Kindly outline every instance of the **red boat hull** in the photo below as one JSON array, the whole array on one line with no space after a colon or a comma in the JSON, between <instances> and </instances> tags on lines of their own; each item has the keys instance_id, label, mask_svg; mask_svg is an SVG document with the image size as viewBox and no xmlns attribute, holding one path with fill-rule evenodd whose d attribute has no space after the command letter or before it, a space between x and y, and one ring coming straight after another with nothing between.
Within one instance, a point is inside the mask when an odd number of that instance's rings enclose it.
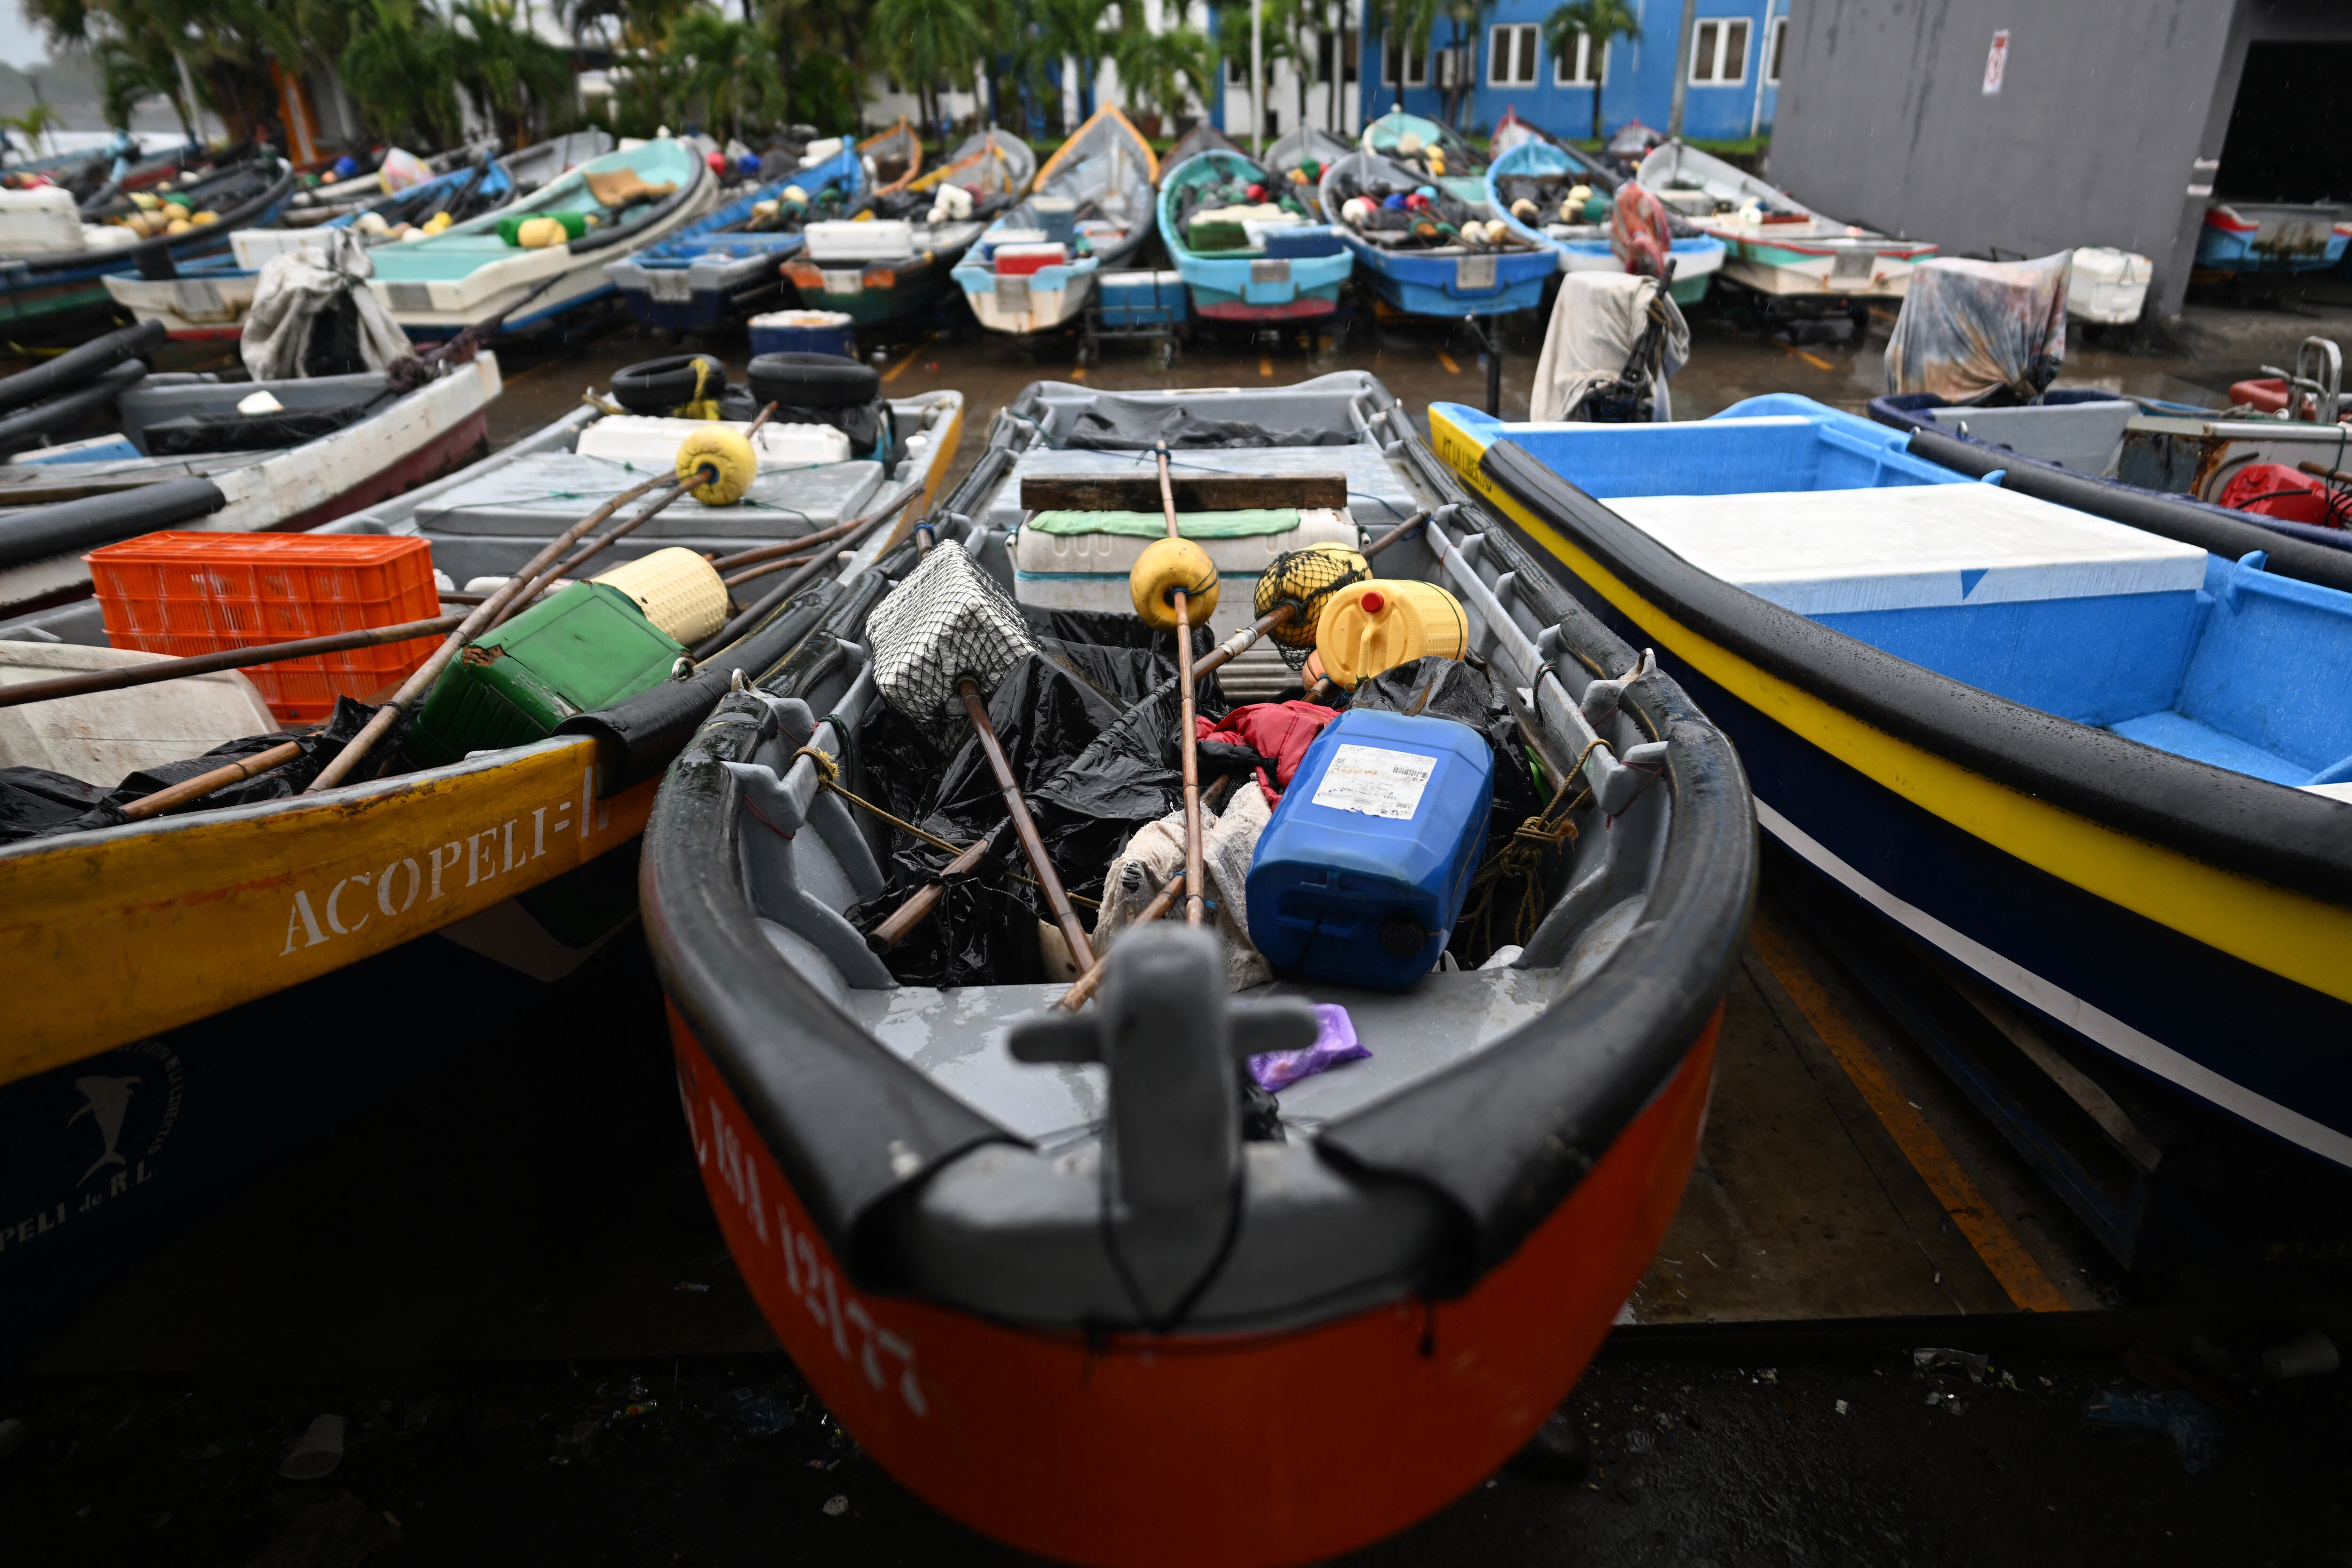
<instances>
[{"instance_id":1,"label":"red boat hull","mask_svg":"<svg viewBox=\"0 0 2352 1568\"><path fill-rule=\"evenodd\" d=\"M1015 1546L1067 1561L1139 1568L1299 1563L1353 1549L1407 1527L1477 1485L1519 1448L1574 1386L1658 1246L1685 1191L1703 1127L1722 1011L1718 1004L1671 1079L1550 1216L1460 1300L1398 1303L1298 1331L1246 1336L1108 1339L1018 1329L921 1302L857 1295L736 1100L675 1007L670 1016L682 1100L704 1179L740 1270L797 1367L829 1409L898 1480L958 1521Z\"/></svg>"}]
</instances>

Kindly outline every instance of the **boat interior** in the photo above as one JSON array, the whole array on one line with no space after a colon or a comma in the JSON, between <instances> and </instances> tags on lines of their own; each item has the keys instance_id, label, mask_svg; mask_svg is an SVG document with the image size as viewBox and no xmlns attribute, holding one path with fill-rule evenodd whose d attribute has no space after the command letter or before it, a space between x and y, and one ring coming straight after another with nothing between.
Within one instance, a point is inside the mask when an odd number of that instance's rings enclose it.
<instances>
[{"instance_id":1,"label":"boat interior","mask_svg":"<svg viewBox=\"0 0 2352 1568\"><path fill-rule=\"evenodd\" d=\"M1450 957L1404 994L1280 981L1242 993L1244 1005L1286 996L1344 1005L1370 1057L1282 1089L1278 1120L1299 1132L1399 1095L1507 1039L1582 985L1641 923L1675 806L1671 790L1646 788L1666 750L1616 702L1624 679L1651 665L1619 652L1632 668L1601 668L1594 649L1565 646L1559 626L1569 609L1547 580L1528 588L1506 542L1498 546L1377 381L1345 372L1279 390L1121 395L1147 406L1163 395L1201 418L1243 420L1269 431L1345 431L1345 445L1183 450L1178 461L1194 472L1345 471L1354 519L1369 539L1412 512L1432 515L1380 558L1381 575L1440 581L1460 598L1470 625L1469 648L1539 714L1549 755L1585 759L1582 779L1595 795L1570 812L1581 829L1563 852L1533 931L1465 972ZM1114 1089L1104 1067L1078 1061L1029 1066L1008 1054L1007 1033L1066 990L1065 982L932 986L900 983L845 913L884 893L893 839L887 826L820 788L819 750L850 778L889 710L878 698L862 612L835 631L839 656L769 680L759 742L732 773L742 886L773 956L895 1056L1050 1161L1059 1195L1030 1192L1025 1226L1050 1209L1087 1237L1096 1224L1094 1176ZM1097 393L1069 384L1039 384L1007 411L993 432L992 457L940 514L953 518L936 548L963 550L1011 595L1021 593L1013 560L1024 478L1041 473L1154 472L1150 453L1073 449L1064 443ZM1427 1240L1429 1218L1408 1205L1381 1246L1350 1228L1319 1245L1320 1265L1237 1258L1213 1287L1206 1315L1271 1310L1305 1268L1322 1269L1318 1290L1391 1288L1402 1255ZM1000 1253L984 1280L961 1275L940 1289L1017 1317L1066 1314L1068 1280L1010 1280ZM1300 1182L1292 1197L1307 1209L1333 1194L1330 1177L1293 1142L1251 1144L1253 1194L1261 1177ZM961 1204L1001 1205L975 1194L991 1167L966 1160L929 1184L922 1201L936 1221ZM1074 893L1100 881L1106 867L1062 868ZM1124 1315L1116 1282L1098 1279L1100 1310ZM1250 1248L1283 1246L1279 1223L1251 1236ZM911 551L885 565L905 573Z\"/></svg>"},{"instance_id":2,"label":"boat interior","mask_svg":"<svg viewBox=\"0 0 2352 1568\"><path fill-rule=\"evenodd\" d=\"M374 254L378 277L389 282L449 281L467 278L483 266L523 254L499 234L499 226L508 217L581 216L605 226L624 222L629 211L692 185L701 175L692 146L680 141L666 138L605 155L560 176L539 191L499 210L457 224L444 232L415 243L379 248ZM591 177L633 172L646 187L645 194L609 206L590 185Z\"/></svg>"},{"instance_id":3,"label":"boat interior","mask_svg":"<svg viewBox=\"0 0 2352 1568\"><path fill-rule=\"evenodd\" d=\"M1752 398L1707 421L1682 425L1503 426L1469 409L1440 405L1457 425L1508 439L1696 565L1839 631L1974 688L2176 754L2282 784L2314 787L2352 784L2352 691L2330 675L2352 657L2352 595L2264 573L2257 557L2238 561L1957 475L1903 450L1904 435L1790 395Z\"/></svg>"}]
</instances>

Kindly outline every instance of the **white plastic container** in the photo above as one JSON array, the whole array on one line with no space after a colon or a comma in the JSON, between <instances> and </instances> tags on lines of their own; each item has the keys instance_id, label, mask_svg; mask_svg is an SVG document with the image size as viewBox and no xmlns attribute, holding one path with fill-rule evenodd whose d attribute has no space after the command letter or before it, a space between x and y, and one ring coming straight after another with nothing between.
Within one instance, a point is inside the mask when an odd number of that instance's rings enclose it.
<instances>
[{"instance_id":1,"label":"white plastic container","mask_svg":"<svg viewBox=\"0 0 2352 1568\"><path fill-rule=\"evenodd\" d=\"M247 229L236 230L231 237L231 246L238 268L257 271L277 256L305 248L324 253L323 232L318 229Z\"/></svg>"},{"instance_id":2,"label":"white plastic container","mask_svg":"<svg viewBox=\"0 0 2352 1568\"><path fill-rule=\"evenodd\" d=\"M2153 271L2149 258L2107 247L2087 247L2075 249L2069 268L2067 312L2094 323L2127 324L2139 320Z\"/></svg>"},{"instance_id":3,"label":"white plastic container","mask_svg":"<svg viewBox=\"0 0 2352 1568\"><path fill-rule=\"evenodd\" d=\"M657 416L609 416L587 426L578 437L578 454L624 463L652 472L672 468L680 443L707 422ZM761 472L846 462L852 453L847 435L833 426L771 423L752 439ZM749 422L728 422L737 431L749 431Z\"/></svg>"},{"instance_id":4,"label":"white plastic container","mask_svg":"<svg viewBox=\"0 0 2352 1568\"><path fill-rule=\"evenodd\" d=\"M828 221L807 224L803 230L806 254L817 263L888 259L912 255L912 223L902 219L878 219L866 221Z\"/></svg>"},{"instance_id":5,"label":"white plastic container","mask_svg":"<svg viewBox=\"0 0 2352 1568\"><path fill-rule=\"evenodd\" d=\"M233 670L0 709L0 765L43 768L108 788L142 768L198 756L232 739L278 732L281 728L253 683L238 671ZM0 641L0 686L158 662L166 655L64 643Z\"/></svg>"},{"instance_id":6,"label":"white plastic container","mask_svg":"<svg viewBox=\"0 0 2352 1568\"><path fill-rule=\"evenodd\" d=\"M1015 536L1013 550L1017 600L1038 607L1133 615L1128 574L1152 538L1128 534L1098 533L1060 534L1024 527ZM1346 510L1303 509L1298 527L1286 531L1233 538L1196 540L1218 569L1221 597L1210 623L1221 638L1254 621L1253 597L1259 574L1279 555L1324 542L1358 547L1358 530Z\"/></svg>"},{"instance_id":7,"label":"white plastic container","mask_svg":"<svg viewBox=\"0 0 2352 1568\"><path fill-rule=\"evenodd\" d=\"M61 187L49 186L19 191L0 191L0 255L40 254L76 251L84 248L83 227L73 195Z\"/></svg>"}]
</instances>

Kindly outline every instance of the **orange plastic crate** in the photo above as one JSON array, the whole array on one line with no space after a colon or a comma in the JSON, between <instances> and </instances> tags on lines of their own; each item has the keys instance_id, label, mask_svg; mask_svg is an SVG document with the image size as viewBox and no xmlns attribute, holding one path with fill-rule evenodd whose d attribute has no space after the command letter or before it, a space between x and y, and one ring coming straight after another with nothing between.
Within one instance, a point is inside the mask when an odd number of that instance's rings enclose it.
<instances>
[{"instance_id":1,"label":"orange plastic crate","mask_svg":"<svg viewBox=\"0 0 2352 1568\"><path fill-rule=\"evenodd\" d=\"M100 548L86 555L112 647L185 657L433 618L440 614L428 542L423 538L355 534L253 533L163 531ZM427 637L245 668L274 713L289 723L322 721L332 713L338 693L363 699L415 672L440 642Z\"/></svg>"}]
</instances>

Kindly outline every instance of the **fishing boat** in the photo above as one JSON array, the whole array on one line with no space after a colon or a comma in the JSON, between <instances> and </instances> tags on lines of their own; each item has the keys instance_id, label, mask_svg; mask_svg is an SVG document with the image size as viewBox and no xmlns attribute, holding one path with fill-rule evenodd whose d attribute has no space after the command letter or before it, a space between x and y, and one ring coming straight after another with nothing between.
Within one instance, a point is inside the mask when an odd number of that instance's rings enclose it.
<instances>
[{"instance_id":1,"label":"fishing boat","mask_svg":"<svg viewBox=\"0 0 2352 1568\"><path fill-rule=\"evenodd\" d=\"M1951 405L1931 394L1889 395L1869 402L1870 418L1904 435L1906 452L1972 479L1996 475L2004 487L2235 556L2253 548L2284 552L2271 570L2298 576L2331 564L2305 552L2352 552L2352 535L2339 523L2301 521L2224 503L2242 474L2273 465L2303 476L2303 464L2341 473L2352 463L2352 427L2342 423L2231 416L2214 410L2087 389L2052 388L2035 404L2001 407ZM2307 480L2315 516L2327 513L2330 480ZM2352 587L2352 558L2334 563L2347 574L2337 586Z\"/></svg>"},{"instance_id":2,"label":"fishing boat","mask_svg":"<svg viewBox=\"0 0 2352 1568\"><path fill-rule=\"evenodd\" d=\"M835 594L828 551L810 583L775 574L744 583L749 607L674 668L667 653L623 655L673 622L657 586L625 590L645 609L613 615L610 581L593 586L608 608L586 628L618 633L561 689L585 700L557 731L419 764L413 738L399 742L398 773L283 795L0 844L0 968L16 993L0 1058L0 1199L14 1217L0 1254L0 1327L57 1314L158 1235L156 1226L211 1183L357 1110L454 1051L545 1023L551 984L570 978L626 994L635 978L625 954L582 973L636 910L636 843L660 770L730 685L813 651L808 639ZM495 458L327 530L394 549L422 533L443 573L514 572L598 499L614 500L643 469L583 457L614 437L615 416L582 406ZM705 516L656 543L808 537L810 513L775 503L781 481L878 513L837 541L867 560L933 498L953 458L961 398L942 392L888 404L893 458L763 471L740 512L679 500ZM138 657L106 650L95 618L52 613L39 628L62 642L27 643L23 625L1 632L0 699L16 681ZM480 505L485 489L552 462L587 486L564 505L531 512L507 536L512 510ZM463 998L442 1026L421 1030L392 996ZM182 717L193 704L178 689L246 679L232 671L144 688ZM475 647L526 658L514 620ZM104 742L184 758L206 742L157 746L153 737ZM34 708L0 708L0 737L19 738ZM630 536L612 546L643 570L653 546ZM350 733L339 717L305 777ZM818 433L785 427L784 446L809 447ZM443 599L448 625L477 595ZM594 690L636 692L600 704ZM645 441L643 420L620 444ZM11 837L25 825L1 811Z\"/></svg>"},{"instance_id":3,"label":"fishing boat","mask_svg":"<svg viewBox=\"0 0 2352 1568\"><path fill-rule=\"evenodd\" d=\"M804 223L850 217L866 191L866 174L856 149L846 147L739 196L670 237L605 267L635 319L650 326L678 331L708 331L789 302L782 263L801 250Z\"/></svg>"},{"instance_id":4,"label":"fishing boat","mask_svg":"<svg viewBox=\"0 0 2352 1568\"><path fill-rule=\"evenodd\" d=\"M1328 226L1306 223L1306 202L1292 196L1296 210L1281 210L1282 191L1265 200L1272 185L1266 170L1239 153L1212 150L1171 166L1162 177L1157 217L1162 243L1191 296L1193 311L1215 321L1258 322L1318 318L1337 312L1339 292L1354 267L1353 257ZM1194 219L1237 205L1265 209L1255 236L1243 220L1222 219L1196 233ZM1245 194L1254 186L1263 199L1252 204Z\"/></svg>"},{"instance_id":5,"label":"fishing boat","mask_svg":"<svg viewBox=\"0 0 2352 1568\"><path fill-rule=\"evenodd\" d=\"M442 338L498 319L509 333L550 325L614 294L604 263L660 241L701 216L717 200L718 183L700 152L681 139L665 137L595 157L501 210L462 222L420 241L379 249L369 287L411 338ZM525 234L523 226L535 219L560 226Z\"/></svg>"},{"instance_id":6,"label":"fishing boat","mask_svg":"<svg viewBox=\"0 0 2352 1568\"><path fill-rule=\"evenodd\" d=\"M816 616L779 603L700 645L699 663L602 716L575 711L560 734L319 792L0 844L0 970L14 992L12 1026L0 1053L0 1085L220 1013L479 916L635 837L652 801L652 780L741 664L763 670L794 647ZM572 523L634 486L673 423L580 407L480 463L330 524L320 534L425 539L440 576L491 593ZM677 546L734 553L784 542L873 512L843 544L857 560L877 554L934 495L951 464L963 406L960 394L888 400L888 455L826 462L817 426L780 426L782 460L763 447L761 472L740 503L707 507L689 496L613 547L599 571ZM562 911L541 909L551 937L498 915L477 942L526 968L563 969ZM85 602L0 624L0 638L108 647L98 606ZM740 591L750 607L788 576L753 574ZM812 606L835 591L820 581L806 595ZM574 939L599 942L609 925Z\"/></svg>"},{"instance_id":7,"label":"fishing boat","mask_svg":"<svg viewBox=\"0 0 2352 1568\"><path fill-rule=\"evenodd\" d=\"M1725 993L1755 885L1754 841L1738 760L1673 685L1583 612L1458 489L1377 380L1349 372L1267 392L1171 392L1108 399L1074 384L1037 384L1012 404L976 468L932 514L939 543L1006 582L1005 525L1022 523L1029 488L1055 475L1151 489L1150 452L1086 448L1087 421L1230 421L1339 445L1181 449L1180 485L1242 473L1340 476L1359 517L1429 511L1381 568L1460 595L1475 650L1505 683L1528 682L1545 749L1620 779L1596 787L1622 810L1580 836L1537 937L1478 970L1425 973L1405 992L1284 980L1234 996L1213 942L1175 921L1119 936L1091 1010L1053 1010L1064 983L899 984L841 910L874 895L892 842L839 792L881 788L877 649L923 556L910 544L846 579L826 626L841 655L786 669L726 699L668 772L646 836L646 928L669 997L680 1093L706 1186L742 1277L800 1371L866 1452L924 1500L992 1538L1059 1560L1107 1564L1289 1563L1327 1558L1392 1533L1475 1487L1529 1437L1576 1381L1660 1239L1692 1169ZM1293 1083L1245 1130L1232 1057L1304 999L1345 1010L1368 1059ZM1060 645L1097 672L1126 651L1083 641ZM1144 1047L1083 1063L1104 1029ZM1140 1082L1148 1060L1173 1068L1156 1092Z\"/></svg>"},{"instance_id":8,"label":"fishing boat","mask_svg":"<svg viewBox=\"0 0 2352 1568\"><path fill-rule=\"evenodd\" d=\"M527 189L533 189L572 166L579 143L610 145L609 134L595 131L550 142L493 162L487 150L472 163L441 174L417 185L387 195L378 191L313 224L286 228L254 226L231 237L231 249L177 267L168 279L118 273L105 279L109 295L138 321L160 321L174 341L238 340L257 287L260 268L271 257L297 247L320 230L352 227L368 247L396 241L408 227L422 227L445 211L459 220L499 210ZM290 204L284 218L298 216Z\"/></svg>"},{"instance_id":9,"label":"fishing boat","mask_svg":"<svg viewBox=\"0 0 2352 1568\"><path fill-rule=\"evenodd\" d=\"M2193 258L2196 268L2231 273L2284 274L2323 270L2341 262L2352 239L2352 216L2342 206L2331 204L2255 203L2231 201L2207 206Z\"/></svg>"},{"instance_id":10,"label":"fishing boat","mask_svg":"<svg viewBox=\"0 0 2352 1568\"><path fill-rule=\"evenodd\" d=\"M0 466L0 616L72 600L94 618L87 550L163 528L238 532L302 531L388 499L463 466L488 449L487 408L503 386L495 356L482 354L404 390L386 371L290 380L223 382L210 374L143 375L143 363L128 357L94 379L89 391L58 401L87 405L83 418L99 418L110 400L114 430L60 447L26 447ZM122 331L152 346L162 333L150 322Z\"/></svg>"},{"instance_id":11,"label":"fishing boat","mask_svg":"<svg viewBox=\"0 0 2352 1568\"><path fill-rule=\"evenodd\" d=\"M951 286L953 267L999 214L1015 204L1036 173L1035 154L1024 140L991 127L960 143L946 163L910 180L897 193L877 192L876 212L887 215L868 223L826 225L809 234L802 249L782 264L783 276L796 288L802 308L844 313L861 325L911 315L934 302Z\"/></svg>"},{"instance_id":12,"label":"fishing boat","mask_svg":"<svg viewBox=\"0 0 2352 1568\"><path fill-rule=\"evenodd\" d=\"M1788 852L2096 1061L2193 1098L2323 1159L2352 1165L2352 705L2340 684L2300 679L2352 653L2352 592L2282 575L2276 563L2307 547L2247 528L2271 552L2217 539L2210 549L1969 479L1907 451L1904 434L1794 396L1750 398L1704 422L1644 426L1507 425L1450 403L1430 410L1436 448L1619 634L1645 641L1735 742L1754 783L1758 822Z\"/></svg>"},{"instance_id":13,"label":"fishing boat","mask_svg":"<svg viewBox=\"0 0 2352 1568\"><path fill-rule=\"evenodd\" d=\"M857 142L856 150L868 183L877 195L898 194L921 174L924 159L924 145L907 117L902 115L893 125Z\"/></svg>"},{"instance_id":14,"label":"fishing boat","mask_svg":"<svg viewBox=\"0 0 2352 1568\"><path fill-rule=\"evenodd\" d=\"M1321 205L1321 175L1328 166L1354 150L1349 142L1313 125L1303 125L1275 142L1266 151L1264 165L1306 204L1309 216L1318 222L1330 221Z\"/></svg>"},{"instance_id":15,"label":"fishing boat","mask_svg":"<svg viewBox=\"0 0 2352 1568\"><path fill-rule=\"evenodd\" d=\"M1762 180L1677 140L1655 147L1642 162L1636 178L1675 214L1723 243L1727 253L1720 276L1751 293L1751 308L1768 314L1795 309L1865 316L1870 300L1902 298L1916 263L1936 253L1934 244L1895 238L1822 216Z\"/></svg>"},{"instance_id":16,"label":"fishing boat","mask_svg":"<svg viewBox=\"0 0 2352 1568\"><path fill-rule=\"evenodd\" d=\"M1501 153L1486 174L1486 205L1515 232L1558 253L1560 271L1626 270L1610 240L1604 198L1600 219L1593 217L1593 201L1615 184L1603 185L1570 151L1529 135ZM1702 300L1727 255L1725 244L1709 235L1675 236L1670 247L1675 268L1668 292L1677 304L1689 305ZM1570 194L1581 185L1591 193L1583 203L1572 202Z\"/></svg>"},{"instance_id":17,"label":"fishing boat","mask_svg":"<svg viewBox=\"0 0 2352 1568\"><path fill-rule=\"evenodd\" d=\"M1547 284L1560 269L1559 252L1545 240L1509 225L1486 198L1484 174L1438 179L1360 150L1331 164L1323 174L1322 207L1337 216L1336 230L1356 258L1358 274L1382 300L1409 314L1458 320L1466 315L1497 315L1540 306ZM1458 193L1465 185L1476 191L1475 200L1462 200ZM1418 212L1391 203L1421 205Z\"/></svg>"},{"instance_id":18,"label":"fishing boat","mask_svg":"<svg viewBox=\"0 0 2352 1568\"><path fill-rule=\"evenodd\" d=\"M68 192L54 188L0 192L0 330L20 336L69 331L80 320L99 318L111 307L104 279L116 272L170 277L179 264L225 251L236 230L272 223L294 188L294 172L282 159L257 156L210 174L172 192L127 191L91 213L82 213ZM186 205L186 218L172 220L165 216L173 205ZM173 221L186 224L175 232L169 226Z\"/></svg>"},{"instance_id":19,"label":"fishing boat","mask_svg":"<svg viewBox=\"0 0 2352 1568\"><path fill-rule=\"evenodd\" d=\"M1475 205L1485 201L1484 177L1488 158L1443 122L1397 110L1374 119L1365 126L1358 142L1360 151L1412 173L1416 183L1433 183L1466 205Z\"/></svg>"},{"instance_id":20,"label":"fishing boat","mask_svg":"<svg viewBox=\"0 0 2352 1568\"><path fill-rule=\"evenodd\" d=\"M993 331L1024 334L1059 327L1080 314L1093 297L1098 273L1120 269L1150 236L1160 165L1148 142L1118 109L1107 106L1094 113L1040 168L1027 197L998 216L951 272L981 325Z\"/></svg>"}]
</instances>

